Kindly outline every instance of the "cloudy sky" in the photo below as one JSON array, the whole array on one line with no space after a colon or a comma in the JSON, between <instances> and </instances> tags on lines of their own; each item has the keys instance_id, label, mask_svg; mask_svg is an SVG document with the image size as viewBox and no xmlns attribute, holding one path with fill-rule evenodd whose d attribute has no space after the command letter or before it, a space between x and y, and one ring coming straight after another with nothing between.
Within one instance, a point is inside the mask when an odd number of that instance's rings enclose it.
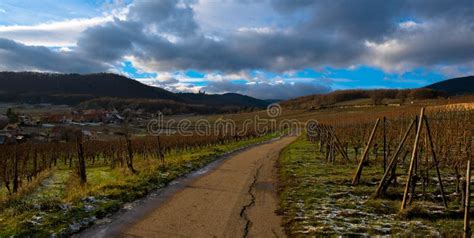
<instances>
[{"instance_id":1,"label":"cloudy sky","mask_svg":"<svg viewBox=\"0 0 474 238\"><path fill-rule=\"evenodd\" d=\"M348 88L400 88L419 87L448 78L474 74L474 0L317 0L121 0L1 0L0 5L0 71L40 71L74 73L112 72L123 74L147 84L161 87L174 91L205 91L209 93L237 92L260 98L281 99Z\"/></svg>"}]
</instances>

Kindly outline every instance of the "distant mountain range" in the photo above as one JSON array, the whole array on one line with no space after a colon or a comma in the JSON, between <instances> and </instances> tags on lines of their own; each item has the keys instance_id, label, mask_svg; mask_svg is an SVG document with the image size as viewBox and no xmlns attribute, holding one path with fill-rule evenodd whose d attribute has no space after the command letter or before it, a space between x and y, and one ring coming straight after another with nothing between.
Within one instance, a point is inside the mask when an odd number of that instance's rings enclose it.
<instances>
[{"instance_id":1,"label":"distant mountain range","mask_svg":"<svg viewBox=\"0 0 474 238\"><path fill-rule=\"evenodd\" d=\"M425 88L429 88L435 90L443 91L450 95L474 94L474 76L466 76L468 77L463 77L450 79L426 86Z\"/></svg>"},{"instance_id":2,"label":"distant mountain range","mask_svg":"<svg viewBox=\"0 0 474 238\"><path fill-rule=\"evenodd\" d=\"M103 104L106 99L117 102L117 100L131 103L135 100L147 100L148 104L154 103L166 102L167 107L172 107L174 102L181 107L192 106L190 112L194 108L207 108L211 111L217 108L259 108L267 106L269 102L247 96L234 93L221 94L187 93L175 93L156 87L152 87L126 77L119 75L107 73L91 74L84 75L76 74L58 74L27 72L0 72L0 101L8 102L29 103L45 103L74 105L83 104L89 105L88 101L97 102L98 98Z\"/></svg>"},{"instance_id":3,"label":"distant mountain range","mask_svg":"<svg viewBox=\"0 0 474 238\"><path fill-rule=\"evenodd\" d=\"M0 72L0 102L11 102L37 104L43 103L77 105L87 108L95 107L100 108L108 107L119 108L133 107L154 110L161 110L165 109L171 113L216 113L263 108L270 103L279 100L262 100L235 93L220 94L188 93L175 93L156 87L152 87L120 75L107 73L81 75L77 74L59 74L28 72ZM353 90L337 91L327 94L301 97L281 102L283 106L289 106L297 108L320 107L330 106L344 101L357 100L367 98L375 102L382 103L388 99L421 98L433 98L441 96L448 96L474 93L474 76L450 79L430 85L420 89L404 90Z\"/></svg>"},{"instance_id":4,"label":"distant mountain range","mask_svg":"<svg viewBox=\"0 0 474 238\"><path fill-rule=\"evenodd\" d=\"M349 90L340 90L325 94L319 94L311 95L295 98L280 102L281 105L286 108L303 109L309 109L337 107L347 107L360 105L383 104L397 104L402 103L408 99L412 100L435 99L440 97L464 95L469 94L474 94L474 76L467 76L469 77L456 78L450 79L421 88L409 89L383 89L367 90L363 89Z\"/></svg>"}]
</instances>

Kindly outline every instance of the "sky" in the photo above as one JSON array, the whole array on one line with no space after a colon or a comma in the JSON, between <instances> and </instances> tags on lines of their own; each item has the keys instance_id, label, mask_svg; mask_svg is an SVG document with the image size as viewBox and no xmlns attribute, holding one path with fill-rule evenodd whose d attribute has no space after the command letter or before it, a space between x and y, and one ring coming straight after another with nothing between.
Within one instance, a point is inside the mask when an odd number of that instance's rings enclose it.
<instances>
[{"instance_id":1,"label":"sky","mask_svg":"<svg viewBox=\"0 0 474 238\"><path fill-rule=\"evenodd\" d=\"M146 84L164 88L174 92L239 93L263 99L284 99L342 89L367 88L417 88L449 78L474 75L474 0L318 0L107 0L1 0L0 5L0 71L29 71L71 73L87 73L108 72L122 74Z\"/></svg>"}]
</instances>

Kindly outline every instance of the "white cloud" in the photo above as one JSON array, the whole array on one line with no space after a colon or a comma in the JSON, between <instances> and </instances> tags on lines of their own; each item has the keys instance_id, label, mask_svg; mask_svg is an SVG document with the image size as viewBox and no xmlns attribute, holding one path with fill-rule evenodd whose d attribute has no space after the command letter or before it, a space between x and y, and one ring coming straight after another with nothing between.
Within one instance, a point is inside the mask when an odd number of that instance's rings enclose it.
<instances>
[{"instance_id":1,"label":"white cloud","mask_svg":"<svg viewBox=\"0 0 474 238\"><path fill-rule=\"evenodd\" d=\"M58 50L61 52L70 52L73 50L71 48L67 47L62 47Z\"/></svg>"},{"instance_id":2,"label":"white cloud","mask_svg":"<svg viewBox=\"0 0 474 238\"><path fill-rule=\"evenodd\" d=\"M247 80L251 80L251 78L249 74L243 71L239 71L241 72L231 73L227 73L221 74L223 73L218 73L214 72L206 74L204 78L207 81L215 81L234 80L240 80L242 79Z\"/></svg>"},{"instance_id":3,"label":"white cloud","mask_svg":"<svg viewBox=\"0 0 474 238\"><path fill-rule=\"evenodd\" d=\"M242 32L252 32L262 34L269 34L274 32L274 29L273 29L269 27L241 27L237 29L239 30L237 31Z\"/></svg>"},{"instance_id":4,"label":"white cloud","mask_svg":"<svg viewBox=\"0 0 474 238\"><path fill-rule=\"evenodd\" d=\"M0 9L0 13L6 13L6 10L1 8Z\"/></svg>"},{"instance_id":5,"label":"white cloud","mask_svg":"<svg viewBox=\"0 0 474 238\"><path fill-rule=\"evenodd\" d=\"M130 55L123 58L131 63L138 71L143 72L156 73L157 75L156 80L160 81L167 80L171 78L177 79L179 82L188 83L206 81L213 81L236 80L259 81L265 78L260 76L257 72L257 76L253 77L246 71L231 72L227 73L215 72L208 72L204 71L205 74L203 78L195 78L187 76L183 71L178 71L173 73L164 71L158 71L160 63L152 60L146 61L140 59L140 58Z\"/></svg>"},{"instance_id":6,"label":"white cloud","mask_svg":"<svg viewBox=\"0 0 474 238\"><path fill-rule=\"evenodd\" d=\"M99 16L90 18L79 18L69 19L62 21L54 21L31 25L0 25L0 38L4 38L16 41L26 45L36 46L57 47L70 47L76 45L79 35L85 30L92 27L102 25L112 21L116 18L121 20L125 20L129 10L129 6L118 8L113 8ZM0 8L0 13L4 10Z\"/></svg>"},{"instance_id":7,"label":"white cloud","mask_svg":"<svg viewBox=\"0 0 474 238\"><path fill-rule=\"evenodd\" d=\"M400 23L399 22L399 27L402 29L406 30L410 30L418 28L421 24L413 21L405 21Z\"/></svg>"},{"instance_id":8,"label":"white cloud","mask_svg":"<svg viewBox=\"0 0 474 238\"><path fill-rule=\"evenodd\" d=\"M460 77L468 75L474 75L474 62L470 62L463 65L457 65L451 66L453 65L447 66L448 65L439 66L438 69L442 74L449 78Z\"/></svg>"},{"instance_id":9,"label":"white cloud","mask_svg":"<svg viewBox=\"0 0 474 238\"><path fill-rule=\"evenodd\" d=\"M74 19L58 22L52 22L35 25L11 25L7 26L3 25L0 26L0 38L6 38L28 45L55 47L61 47L74 46L80 33L87 29L87 28L103 24L113 20L113 16L104 16L102 17L98 17L86 19Z\"/></svg>"},{"instance_id":10,"label":"white cloud","mask_svg":"<svg viewBox=\"0 0 474 238\"><path fill-rule=\"evenodd\" d=\"M380 43L368 41L365 42L365 46L369 49L369 54L365 56L365 61L370 65L382 68L383 69L388 72L403 71L411 67L404 61L393 62L393 58L403 53L406 49L406 45L405 45L396 39L389 39L385 41Z\"/></svg>"},{"instance_id":11,"label":"white cloud","mask_svg":"<svg viewBox=\"0 0 474 238\"><path fill-rule=\"evenodd\" d=\"M153 78L142 78L134 79L144 84L151 86L158 87L174 92L189 92L196 93L200 91L204 86L197 86L185 79L186 77L185 75L180 73L174 74L168 72L164 72Z\"/></svg>"}]
</instances>

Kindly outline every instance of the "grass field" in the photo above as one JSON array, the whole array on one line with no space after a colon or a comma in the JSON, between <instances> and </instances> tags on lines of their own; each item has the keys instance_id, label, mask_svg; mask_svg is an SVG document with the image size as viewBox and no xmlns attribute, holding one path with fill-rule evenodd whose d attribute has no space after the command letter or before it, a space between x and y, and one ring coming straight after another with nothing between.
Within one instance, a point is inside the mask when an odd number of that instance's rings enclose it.
<instances>
[{"instance_id":1,"label":"grass field","mask_svg":"<svg viewBox=\"0 0 474 238\"><path fill-rule=\"evenodd\" d=\"M281 182L279 194L281 200L279 213L284 216L284 224L287 234L293 237L301 237L325 235L364 236L381 235L414 236L436 236L455 237L462 236L462 229L463 225L462 214L459 210L458 203L454 200L449 203L450 210L445 210L441 202L428 198L428 192L426 197L416 198L412 205L402 213L399 212L401 201L400 195L403 191L405 178L401 176L398 180L398 185L389 189L388 196L382 199L376 199L372 198L377 183L382 176L383 170L380 164L366 167L363 172L361 184L357 186L351 186L351 180L356 168L355 164L328 163L320 153L317 145L308 141L303 136L282 151L279 162L279 178ZM435 191L437 183L433 182L427 189L427 191ZM455 192L448 186L447 195ZM443 171L444 178L448 174Z\"/></svg>"}]
</instances>

